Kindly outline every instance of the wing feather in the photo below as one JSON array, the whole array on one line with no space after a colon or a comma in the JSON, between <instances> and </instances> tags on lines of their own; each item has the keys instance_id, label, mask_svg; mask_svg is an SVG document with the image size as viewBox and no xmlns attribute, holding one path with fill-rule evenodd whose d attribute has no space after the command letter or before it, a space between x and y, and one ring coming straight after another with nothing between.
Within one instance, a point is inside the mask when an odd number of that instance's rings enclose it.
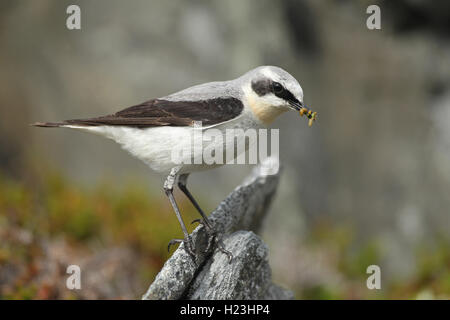
<instances>
[{"instance_id":1,"label":"wing feather","mask_svg":"<svg viewBox=\"0 0 450 320\"><path fill-rule=\"evenodd\" d=\"M230 120L238 116L243 111L243 104L239 99L232 97L222 97L213 99L197 101L172 101L160 99L155 99L147 101L141 104L129 107L114 114L95 118L68 120L60 124L65 124L89 126L109 125L116 126L126 126L142 128L161 126L192 126L195 121L202 121L202 125L211 125Z\"/></svg>"}]
</instances>

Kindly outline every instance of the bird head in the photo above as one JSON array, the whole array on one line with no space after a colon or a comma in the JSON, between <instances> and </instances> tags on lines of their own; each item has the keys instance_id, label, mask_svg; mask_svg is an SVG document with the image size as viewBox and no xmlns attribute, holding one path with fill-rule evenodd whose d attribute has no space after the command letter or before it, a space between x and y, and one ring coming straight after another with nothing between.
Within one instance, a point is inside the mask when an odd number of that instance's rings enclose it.
<instances>
[{"instance_id":1,"label":"bird head","mask_svg":"<svg viewBox=\"0 0 450 320\"><path fill-rule=\"evenodd\" d=\"M243 76L246 80L243 87L244 95L244 99L256 117L263 123L268 124L272 122L277 116L286 111L292 110L299 111L304 108L303 101L303 91L297 80L287 72L279 67L269 66L263 66L252 70Z\"/></svg>"}]
</instances>

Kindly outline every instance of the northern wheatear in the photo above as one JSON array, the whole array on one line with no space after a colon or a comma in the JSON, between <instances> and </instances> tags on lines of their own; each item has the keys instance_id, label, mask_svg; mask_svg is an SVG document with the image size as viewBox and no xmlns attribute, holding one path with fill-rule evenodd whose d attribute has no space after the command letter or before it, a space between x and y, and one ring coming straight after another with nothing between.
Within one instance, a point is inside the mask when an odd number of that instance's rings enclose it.
<instances>
[{"instance_id":1,"label":"northern wheatear","mask_svg":"<svg viewBox=\"0 0 450 320\"><path fill-rule=\"evenodd\" d=\"M213 228L207 217L186 187L188 176L191 172L218 167L217 164L180 163L173 160L172 149L190 148L194 131L198 128L193 124L202 121L202 130L213 128L222 131L235 128L244 130L264 128L278 116L288 110L300 111L301 115L306 114L311 124L316 115L303 106L303 91L297 80L281 68L270 66L261 66L250 71L235 80L200 84L161 98L151 100L125 109L114 114L95 118L69 120L55 123L34 123L40 127L62 127L78 129L101 135L116 141L126 150L149 165L155 171L168 174L164 187L165 192L168 197L178 219L184 234L184 239L172 239L169 244L184 242L186 251L194 256L193 244L182 218L173 195L173 187L177 181L180 189L189 199L201 215L203 224L209 236L209 243L215 236ZM219 244L219 248L231 258L231 254ZM194 149L192 158L203 151Z\"/></svg>"}]
</instances>

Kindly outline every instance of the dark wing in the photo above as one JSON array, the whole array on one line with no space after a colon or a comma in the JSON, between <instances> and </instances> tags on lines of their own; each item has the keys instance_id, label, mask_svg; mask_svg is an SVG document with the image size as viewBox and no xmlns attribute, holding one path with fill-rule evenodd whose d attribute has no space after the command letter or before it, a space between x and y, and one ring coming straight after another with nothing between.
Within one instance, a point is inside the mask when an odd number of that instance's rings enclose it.
<instances>
[{"instance_id":1,"label":"dark wing","mask_svg":"<svg viewBox=\"0 0 450 320\"><path fill-rule=\"evenodd\" d=\"M93 126L107 125L116 126L126 126L142 128L161 126L192 126L194 121L202 121L203 126L212 125L232 119L238 116L243 111L243 104L239 99L230 97L196 101L173 101L158 99L150 100L141 104L130 107L111 115L96 118L67 120L62 123L38 123L37 126L47 126L51 127L70 124L74 125Z\"/></svg>"}]
</instances>

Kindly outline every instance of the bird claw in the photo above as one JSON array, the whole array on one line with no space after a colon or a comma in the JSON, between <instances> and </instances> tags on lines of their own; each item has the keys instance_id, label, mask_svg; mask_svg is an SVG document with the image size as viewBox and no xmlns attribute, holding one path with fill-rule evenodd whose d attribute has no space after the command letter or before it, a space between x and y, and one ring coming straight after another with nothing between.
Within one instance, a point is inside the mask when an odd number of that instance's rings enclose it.
<instances>
[{"instance_id":1,"label":"bird claw","mask_svg":"<svg viewBox=\"0 0 450 320\"><path fill-rule=\"evenodd\" d=\"M214 233L213 227L211 225L207 220L202 219L198 218L200 219L194 219L191 223L191 225L195 223L199 223L197 224L204 226L207 230L208 232L213 233Z\"/></svg>"},{"instance_id":2,"label":"bird claw","mask_svg":"<svg viewBox=\"0 0 450 320\"><path fill-rule=\"evenodd\" d=\"M231 252L225 249L225 248L221 239L218 239L217 242L217 246L219 250L223 253L227 255L228 259L228 262L231 263L233 259L233 256Z\"/></svg>"},{"instance_id":3,"label":"bird claw","mask_svg":"<svg viewBox=\"0 0 450 320\"><path fill-rule=\"evenodd\" d=\"M168 246L168 251L170 251L171 246L180 243L184 243L184 249L192 258L194 262L196 261L196 257L193 244L191 238L187 238L189 239L173 239L169 241Z\"/></svg>"},{"instance_id":4,"label":"bird claw","mask_svg":"<svg viewBox=\"0 0 450 320\"><path fill-rule=\"evenodd\" d=\"M202 219L196 219L191 222L191 224L196 223L205 227L208 238L208 243L206 248L203 253L205 253L209 252L212 247L213 242L215 241L217 245L217 248L223 253L227 255L229 262L231 262L233 258L233 256L231 252L225 249L223 243L221 239L218 239L216 231L207 223Z\"/></svg>"},{"instance_id":5,"label":"bird claw","mask_svg":"<svg viewBox=\"0 0 450 320\"><path fill-rule=\"evenodd\" d=\"M207 234L208 240L207 246L203 253L206 253L210 251L214 242L216 242L218 248L223 254L227 255L229 263L231 263L233 256L231 252L225 249L222 239L218 239L217 234L212 227L210 227L208 223L205 223L203 219L195 219L190 224L197 223L205 227L205 230ZM168 251L170 251L170 247L178 243L184 243L184 249L193 259L195 262L195 255L194 246L190 237L188 240L184 239L173 239L169 242L168 247Z\"/></svg>"}]
</instances>

